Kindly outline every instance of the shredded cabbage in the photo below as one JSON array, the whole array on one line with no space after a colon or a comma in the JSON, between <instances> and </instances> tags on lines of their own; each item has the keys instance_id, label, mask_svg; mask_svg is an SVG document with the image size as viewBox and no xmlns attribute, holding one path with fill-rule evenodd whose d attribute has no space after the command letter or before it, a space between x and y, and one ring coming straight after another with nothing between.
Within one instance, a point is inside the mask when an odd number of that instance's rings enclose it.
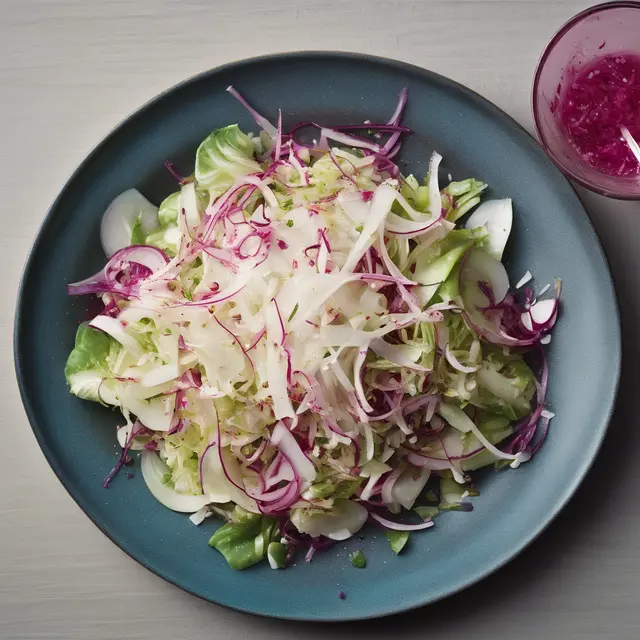
<instances>
[{"instance_id":1,"label":"shredded cabbage","mask_svg":"<svg viewBox=\"0 0 640 640\"><path fill-rule=\"evenodd\" d=\"M118 437L125 449L142 449L143 476L154 496L170 509L192 513L196 525L212 512L228 521L209 541L238 570L266 558L274 569L283 567L301 543L313 550L358 533L370 514L387 529L395 554L405 545L410 531L428 526L395 524L394 518L415 508L424 518L463 502L473 489L468 472L491 464L517 466L537 451L543 436L536 430L543 409L547 375L542 348L557 317L558 297L534 304L529 289L517 300L500 261L511 227L511 201L498 201L470 217L465 229L455 223L479 203L486 184L472 178L439 186L440 155L434 153L424 182L401 174L393 158L404 104L402 97L393 119L381 128L376 141L333 128L320 128L318 143L306 147L248 107L264 130L259 136L247 135L235 124L213 131L197 149L194 173L158 206L157 224L133 225L131 243L152 245L166 253L166 262L144 267L123 257L109 274L110 282L135 282L135 286L110 287L100 294L106 310L89 323L80 325L65 371L72 394L119 408L125 420ZM439 479L445 484L440 508L423 504ZM383 135L394 136L389 145L378 142Z\"/></svg>"}]
</instances>

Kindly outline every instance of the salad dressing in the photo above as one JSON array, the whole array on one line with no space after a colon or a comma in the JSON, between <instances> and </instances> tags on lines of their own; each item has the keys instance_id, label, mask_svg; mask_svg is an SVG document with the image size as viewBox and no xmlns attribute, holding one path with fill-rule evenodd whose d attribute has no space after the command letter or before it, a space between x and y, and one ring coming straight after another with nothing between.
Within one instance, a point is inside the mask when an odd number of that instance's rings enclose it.
<instances>
[{"instance_id":1,"label":"salad dressing","mask_svg":"<svg viewBox=\"0 0 640 640\"><path fill-rule=\"evenodd\" d=\"M576 150L589 165L609 175L622 177L640 175L640 165L621 133L621 126L625 126L636 141L640 136L640 55L616 54L599 57L576 73L558 104L558 97L552 106L554 110L560 107L559 118ZM561 87L557 89L559 97Z\"/></svg>"}]
</instances>

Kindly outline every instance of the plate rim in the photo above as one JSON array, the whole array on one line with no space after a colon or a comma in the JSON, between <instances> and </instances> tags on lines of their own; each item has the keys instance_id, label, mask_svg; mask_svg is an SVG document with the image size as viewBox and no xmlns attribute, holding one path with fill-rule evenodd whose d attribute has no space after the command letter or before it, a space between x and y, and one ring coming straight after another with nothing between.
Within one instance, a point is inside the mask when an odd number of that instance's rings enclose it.
<instances>
[{"instance_id":1,"label":"plate rim","mask_svg":"<svg viewBox=\"0 0 640 640\"><path fill-rule=\"evenodd\" d=\"M21 400L29 423L39 446L54 474L80 509L107 538L137 563L170 584L204 601L227 609L262 617L295 621L338 622L374 619L414 610L434 603L456 594L490 576L516 557L545 531L572 498L596 459L608 430L616 404L620 388L622 353L622 332L617 289L608 258L599 235L574 186L555 165L528 130L502 109L479 93L456 81L423 67L397 59L349 51L323 50L299 50L255 56L232 61L205 70L184 79L160 92L129 113L95 144L65 181L42 219L29 250L20 276L13 327L13 346L14 366ZM366 62L389 68L398 68L429 80L433 80L466 96L512 128L524 133L528 143L543 155L546 162L570 188L580 205L580 210L590 230L604 265L612 296L612 313L615 344L612 362L615 378L605 418L596 433L589 454L564 487L552 510L531 532L513 544L487 568L466 575L454 585L438 594L405 604L400 604L366 614L351 613L347 608L333 616L317 616L310 613L295 615L264 611L254 607L224 604L209 598L165 575L161 567L155 566L144 557L136 557L95 517L61 467L55 461L55 457L37 423L36 414L28 394L26 375L21 363L21 326L24 321L22 310L27 281L40 245L44 242L55 212L70 186L106 144L118 135L121 128L142 116L151 107L176 91L217 74L271 61L292 60L297 58L321 58Z\"/></svg>"}]
</instances>

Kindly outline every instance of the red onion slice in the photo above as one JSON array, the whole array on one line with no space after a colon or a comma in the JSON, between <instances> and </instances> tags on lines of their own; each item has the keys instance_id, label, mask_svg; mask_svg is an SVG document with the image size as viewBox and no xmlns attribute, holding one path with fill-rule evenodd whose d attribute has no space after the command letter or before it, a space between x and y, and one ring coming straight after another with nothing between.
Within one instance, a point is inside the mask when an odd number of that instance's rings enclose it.
<instances>
[{"instance_id":1,"label":"red onion slice","mask_svg":"<svg viewBox=\"0 0 640 640\"><path fill-rule=\"evenodd\" d=\"M380 516L376 513L370 512L370 517L386 528L397 531L414 531L423 530L434 526L433 521L429 520L422 523L413 525L409 524L396 523Z\"/></svg>"},{"instance_id":2,"label":"red onion slice","mask_svg":"<svg viewBox=\"0 0 640 640\"><path fill-rule=\"evenodd\" d=\"M275 139L277 135L277 129L263 116L252 107L250 105L240 93L231 85L229 85L226 90L244 106L251 115L257 124L268 134Z\"/></svg>"},{"instance_id":3,"label":"red onion slice","mask_svg":"<svg viewBox=\"0 0 640 640\"><path fill-rule=\"evenodd\" d=\"M476 365L472 366L468 366L464 365L455 357L450 348L449 343L446 344L445 351L445 358L453 368L461 372L466 373L472 373L478 370L479 367Z\"/></svg>"},{"instance_id":4,"label":"red onion slice","mask_svg":"<svg viewBox=\"0 0 640 640\"><path fill-rule=\"evenodd\" d=\"M69 295L81 295L105 292L117 293L126 297L130 296L137 286L139 281L156 272L168 264L169 259L163 251L156 247L148 245L131 245L115 252L101 271L84 280L67 285L67 291ZM136 264L144 268L146 272L139 268L134 272L133 268ZM129 269L129 273L126 278L119 277Z\"/></svg>"},{"instance_id":5,"label":"red onion slice","mask_svg":"<svg viewBox=\"0 0 640 640\"><path fill-rule=\"evenodd\" d=\"M381 497L386 506L391 509L394 505L394 501L392 491L395 484L404 471L403 467L399 466L390 473L387 476L382 486L381 493Z\"/></svg>"},{"instance_id":6,"label":"red onion slice","mask_svg":"<svg viewBox=\"0 0 640 640\"><path fill-rule=\"evenodd\" d=\"M297 441L288 428L280 420L276 425L272 433L271 442L283 453L299 476L311 483L316 478L316 470L314 465L309 458L305 455Z\"/></svg>"}]
</instances>

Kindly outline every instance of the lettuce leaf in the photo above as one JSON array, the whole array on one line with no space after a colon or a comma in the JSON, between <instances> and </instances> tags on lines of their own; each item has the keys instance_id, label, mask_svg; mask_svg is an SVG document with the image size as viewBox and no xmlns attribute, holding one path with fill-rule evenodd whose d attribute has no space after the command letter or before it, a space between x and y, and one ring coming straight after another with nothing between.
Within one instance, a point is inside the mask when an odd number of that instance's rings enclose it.
<instances>
[{"instance_id":1,"label":"lettuce leaf","mask_svg":"<svg viewBox=\"0 0 640 640\"><path fill-rule=\"evenodd\" d=\"M65 368L65 377L70 387L71 393L81 398L99 402L99 387L105 377L109 377L110 373L107 360L112 349L118 349L117 344L110 336L89 326L88 323L83 323L78 326L76 334L74 347L67 360Z\"/></svg>"},{"instance_id":2,"label":"lettuce leaf","mask_svg":"<svg viewBox=\"0 0 640 640\"><path fill-rule=\"evenodd\" d=\"M205 188L213 192L220 193L232 186L237 178L260 171L261 167L254 159L254 146L248 136L239 128L236 123L216 130L209 135L199 146L196 153L195 176L198 186Z\"/></svg>"},{"instance_id":3,"label":"lettuce leaf","mask_svg":"<svg viewBox=\"0 0 640 640\"><path fill-rule=\"evenodd\" d=\"M277 533L276 521L271 518L257 516L245 522L225 524L216 531L209 541L209 545L217 549L225 558L230 567L237 570L245 569L259 562L265 557L273 536Z\"/></svg>"}]
</instances>

